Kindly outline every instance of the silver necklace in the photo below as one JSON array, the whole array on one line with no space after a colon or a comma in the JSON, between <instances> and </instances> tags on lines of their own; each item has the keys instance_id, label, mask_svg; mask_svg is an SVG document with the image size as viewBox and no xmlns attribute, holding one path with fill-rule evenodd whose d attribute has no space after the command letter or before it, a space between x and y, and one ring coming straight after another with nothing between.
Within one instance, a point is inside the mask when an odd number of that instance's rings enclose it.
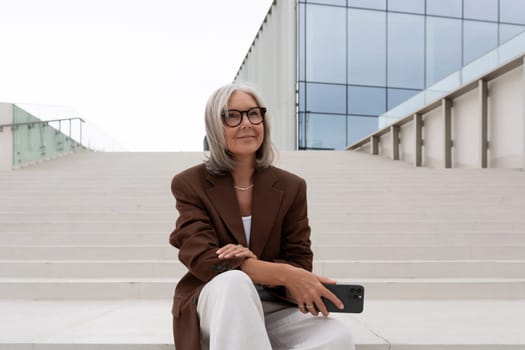
<instances>
[{"instance_id":1,"label":"silver necklace","mask_svg":"<svg viewBox=\"0 0 525 350\"><path fill-rule=\"evenodd\" d=\"M246 187L237 186L235 185L233 186L235 190L241 191L245 191L251 189L254 185L253 183L251 184Z\"/></svg>"}]
</instances>

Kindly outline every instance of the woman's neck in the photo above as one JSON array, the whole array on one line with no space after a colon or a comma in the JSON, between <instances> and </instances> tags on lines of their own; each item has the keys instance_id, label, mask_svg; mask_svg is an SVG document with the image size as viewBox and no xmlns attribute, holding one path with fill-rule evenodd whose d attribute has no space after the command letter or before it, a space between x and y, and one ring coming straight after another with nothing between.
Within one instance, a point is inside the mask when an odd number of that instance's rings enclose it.
<instances>
[{"instance_id":1,"label":"woman's neck","mask_svg":"<svg viewBox=\"0 0 525 350\"><path fill-rule=\"evenodd\" d=\"M237 159L235 168L233 169L231 173L234 180L234 185L245 187L250 185L253 183L252 179L255 168L255 158L244 158L242 159Z\"/></svg>"}]
</instances>

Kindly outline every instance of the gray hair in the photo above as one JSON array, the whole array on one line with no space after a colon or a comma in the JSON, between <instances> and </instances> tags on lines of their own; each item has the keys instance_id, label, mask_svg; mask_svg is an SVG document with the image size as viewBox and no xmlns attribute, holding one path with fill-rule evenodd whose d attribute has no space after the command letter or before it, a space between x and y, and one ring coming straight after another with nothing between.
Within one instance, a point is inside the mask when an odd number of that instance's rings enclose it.
<instances>
[{"instance_id":1,"label":"gray hair","mask_svg":"<svg viewBox=\"0 0 525 350\"><path fill-rule=\"evenodd\" d=\"M227 107L228 102L231 96L234 92L239 91L246 93L252 96L259 107L266 107L256 90L247 85L239 83L232 83L219 88L210 97L206 105L205 114L205 123L207 139L209 146L210 153L205 162L207 170L211 173L217 175L232 171L236 167L236 162L226 148L226 143L223 123L221 114ZM276 151L271 141L270 134L270 118L266 112L263 123L264 131L264 138L262 144L256 153L256 167L264 168L272 165L276 155Z\"/></svg>"}]
</instances>

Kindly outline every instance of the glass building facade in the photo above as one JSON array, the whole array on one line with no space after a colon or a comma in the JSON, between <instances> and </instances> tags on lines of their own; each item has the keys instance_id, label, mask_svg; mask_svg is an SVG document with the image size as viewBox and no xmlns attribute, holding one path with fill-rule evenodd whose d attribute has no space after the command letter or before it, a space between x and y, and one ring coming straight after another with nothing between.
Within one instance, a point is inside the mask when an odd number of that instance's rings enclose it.
<instances>
[{"instance_id":1,"label":"glass building facade","mask_svg":"<svg viewBox=\"0 0 525 350\"><path fill-rule=\"evenodd\" d=\"M306 0L297 2L297 33L298 149L342 149L378 129L378 116L432 85L525 30L525 0Z\"/></svg>"}]
</instances>

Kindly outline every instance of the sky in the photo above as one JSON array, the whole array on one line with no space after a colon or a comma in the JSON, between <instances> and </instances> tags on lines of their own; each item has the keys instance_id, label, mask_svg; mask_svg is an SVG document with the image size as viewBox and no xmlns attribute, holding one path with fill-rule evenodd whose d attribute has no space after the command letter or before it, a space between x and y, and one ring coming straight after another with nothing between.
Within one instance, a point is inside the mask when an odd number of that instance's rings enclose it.
<instances>
[{"instance_id":1,"label":"sky","mask_svg":"<svg viewBox=\"0 0 525 350\"><path fill-rule=\"evenodd\" d=\"M273 0L0 0L0 102L22 104L44 119L80 116L99 130L98 135L109 135L124 149L130 151L200 151L205 132L203 117L205 102L215 89L232 81L246 54Z\"/></svg>"}]
</instances>

